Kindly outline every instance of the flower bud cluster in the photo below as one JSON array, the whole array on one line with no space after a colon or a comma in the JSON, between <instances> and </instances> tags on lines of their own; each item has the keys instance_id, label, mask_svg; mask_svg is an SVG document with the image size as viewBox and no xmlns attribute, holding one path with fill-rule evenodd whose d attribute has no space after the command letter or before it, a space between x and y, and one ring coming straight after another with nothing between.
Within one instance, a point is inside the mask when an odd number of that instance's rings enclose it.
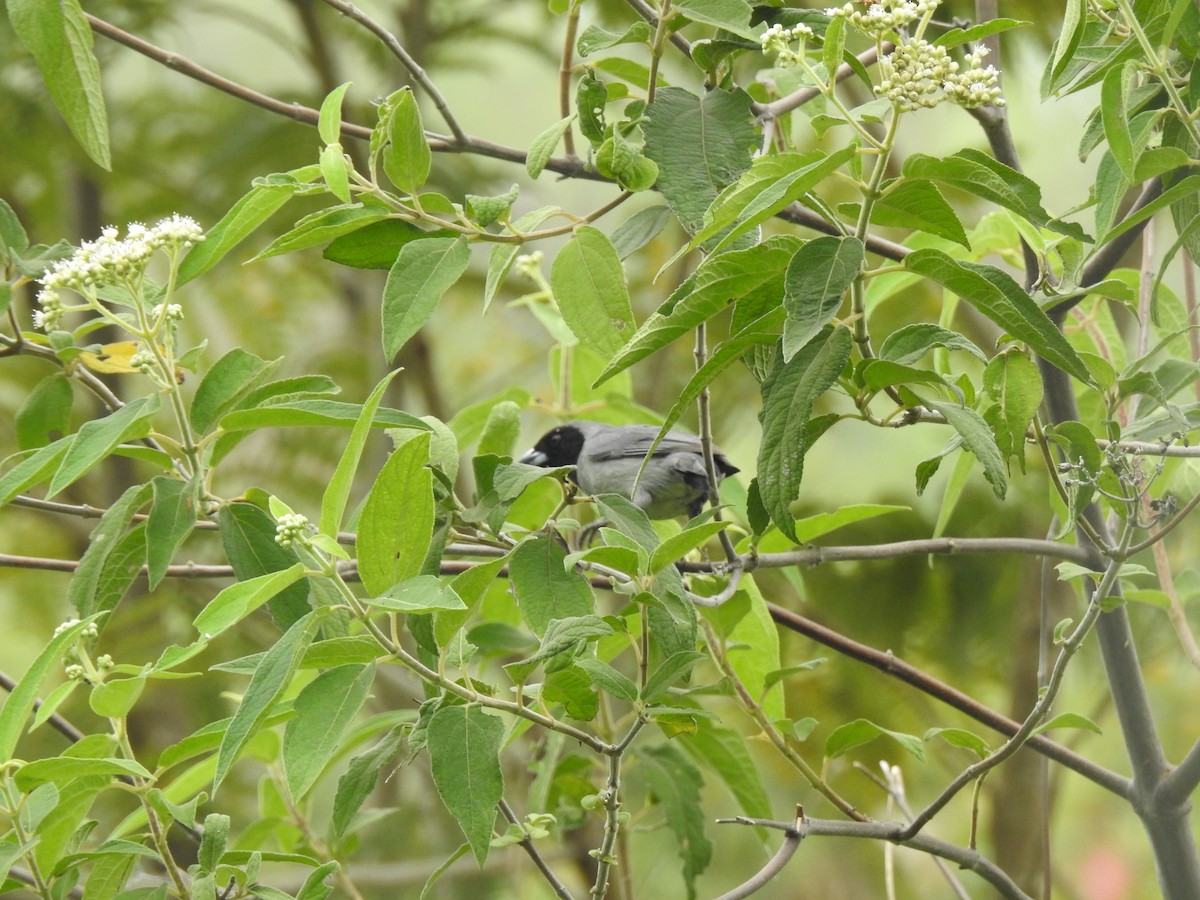
<instances>
[{"instance_id":1,"label":"flower bud cluster","mask_svg":"<svg viewBox=\"0 0 1200 900\"><path fill-rule=\"evenodd\" d=\"M865 10L859 9L857 4L847 2L843 6L824 9L825 14L831 18L841 17L846 19L848 24L857 29L876 38L881 38L919 19L939 5L940 0L883 0L880 2L870 3Z\"/></svg>"},{"instance_id":2,"label":"flower bud cluster","mask_svg":"<svg viewBox=\"0 0 1200 900\"><path fill-rule=\"evenodd\" d=\"M176 303L164 304L160 303L151 309L151 317L155 319L161 318L165 321L170 322L180 322L183 318L182 306Z\"/></svg>"},{"instance_id":3,"label":"flower bud cluster","mask_svg":"<svg viewBox=\"0 0 1200 900\"><path fill-rule=\"evenodd\" d=\"M975 51L967 58L965 70L952 72L945 79L944 90L953 101L967 108L975 108L986 105L1005 106L999 85L999 73L994 66L982 66L982 61L989 49L980 44Z\"/></svg>"},{"instance_id":4,"label":"flower bud cluster","mask_svg":"<svg viewBox=\"0 0 1200 900\"><path fill-rule=\"evenodd\" d=\"M813 30L804 24L798 24L789 29L777 23L766 30L759 38L764 54L777 56L777 66L784 68L796 66L804 55L805 41L813 36ZM799 41L798 49L793 49L791 45L793 41Z\"/></svg>"},{"instance_id":5,"label":"flower bud cluster","mask_svg":"<svg viewBox=\"0 0 1200 900\"><path fill-rule=\"evenodd\" d=\"M57 636L79 624L80 620L75 618L64 621L56 627L53 635ZM98 636L99 631L96 623L89 623L83 630L80 636L84 638L94 638Z\"/></svg>"},{"instance_id":6,"label":"flower bud cluster","mask_svg":"<svg viewBox=\"0 0 1200 900\"><path fill-rule=\"evenodd\" d=\"M140 370L143 374L150 375L155 371L156 360L152 353L143 346L129 357L129 367Z\"/></svg>"},{"instance_id":7,"label":"flower bud cluster","mask_svg":"<svg viewBox=\"0 0 1200 900\"><path fill-rule=\"evenodd\" d=\"M278 517L277 521L275 542L283 547L289 547L297 541L303 541L307 536L309 528L309 519L302 514L294 513L287 513Z\"/></svg>"},{"instance_id":8,"label":"flower bud cluster","mask_svg":"<svg viewBox=\"0 0 1200 900\"><path fill-rule=\"evenodd\" d=\"M539 271L544 257L541 250L528 254L521 255L516 258L514 267L517 273L529 279L534 279Z\"/></svg>"},{"instance_id":9,"label":"flower bud cluster","mask_svg":"<svg viewBox=\"0 0 1200 900\"><path fill-rule=\"evenodd\" d=\"M919 39L899 44L881 63L885 76L876 90L903 112L932 107L947 99L969 108L987 105L1004 106L998 82L999 73L993 66L983 67L982 60L987 51L982 45L966 60L966 69L949 56L945 48Z\"/></svg>"}]
</instances>

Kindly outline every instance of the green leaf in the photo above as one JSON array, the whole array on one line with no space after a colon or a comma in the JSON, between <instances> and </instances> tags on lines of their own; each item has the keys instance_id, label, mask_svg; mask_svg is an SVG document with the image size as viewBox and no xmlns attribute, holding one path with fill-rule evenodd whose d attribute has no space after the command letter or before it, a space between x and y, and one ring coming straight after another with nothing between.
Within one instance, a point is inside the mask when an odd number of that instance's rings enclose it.
<instances>
[{"instance_id":1,"label":"green leaf","mask_svg":"<svg viewBox=\"0 0 1200 900\"><path fill-rule=\"evenodd\" d=\"M503 794L503 777L498 754L505 730L502 720L475 706L452 706L438 709L429 720L426 737L426 745L430 755L432 777L444 804L460 825L480 866L487 860L497 805Z\"/></svg>"},{"instance_id":2,"label":"green leaf","mask_svg":"<svg viewBox=\"0 0 1200 900\"><path fill-rule=\"evenodd\" d=\"M342 867L338 861L330 861L319 866L310 873L301 888L296 895L296 900L325 900L332 892L333 888L325 884L325 879L337 872Z\"/></svg>"},{"instance_id":3,"label":"green leaf","mask_svg":"<svg viewBox=\"0 0 1200 900\"><path fill-rule=\"evenodd\" d=\"M771 675L781 669L779 630L773 620L765 599L753 577L744 575L739 589L732 602L738 604L729 611L735 612L745 604L745 613L740 616L727 636L730 663L735 673L769 719L779 719L785 716L784 694L777 682L771 681Z\"/></svg>"},{"instance_id":4,"label":"green leaf","mask_svg":"<svg viewBox=\"0 0 1200 900\"><path fill-rule=\"evenodd\" d=\"M826 658L820 657L802 663L784 667L768 673L764 681L765 685L769 687L793 675L806 673L812 671L827 662Z\"/></svg>"},{"instance_id":5,"label":"green leaf","mask_svg":"<svg viewBox=\"0 0 1200 900\"><path fill-rule=\"evenodd\" d=\"M776 527L793 541L797 540L790 505L797 498L802 477L808 425L814 402L835 383L850 356L853 340L849 330L841 326L834 328L828 327L787 362L779 357L763 386L763 405L759 416L763 429L757 476L762 501Z\"/></svg>"},{"instance_id":6,"label":"green leaf","mask_svg":"<svg viewBox=\"0 0 1200 900\"><path fill-rule=\"evenodd\" d=\"M1131 61L1124 65L1112 68L1104 78L1102 85L1100 108L1104 131L1112 155L1125 178L1132 183L1136 156L1130 130L1129 113L1127 109L1134 68L1138 64Z\"/></svg>"},{"instance_id":7,"label":"green leaf","mask_svg":"<svg viewBox=\"0 0 1200 900\"><path fill-rule=\"evenodd\" d=\"M349 186L349 163L342 147L339 143L328 145L320 151L319 162L323 178L329 191L344 204L348 204L352 201Z\"/></svg>"},{"instance_id":8,"label":"green leaf","mask_svg":"<svg viewBox=\"0 0 1200 900\"><path fill-rule=\"evenodd\" d=\"M71 435L60 439L27 455L24 459L0 477L0 506L6 505L15 497L30 486L46 481L57 468L75 438Z\"/></svg>"},{"instance_id":9,"label":"green leaf","mask_svg":"<svg viewBox=\"0 0 1200 900\"><path fill-rule=\"evenodd\" d=\"M688 233L698 232L708 208L719 192L750 166L751 153L759 141L750 110L751 99L745 92L714 89L699 97L681 88L667 87L656 92L655 102L648 107L643 125L646 156L658 165L658 187Z\"/></svg>"},{"instance_id":10,"label":"green leaf","mask_svg":"<svg viewBox=\"0 0 1200 900\"><path fill-rule=\"evenodd\" d=\"M400 370L392 370L378 383L364 404L354 425L342 455L322 499L319 532L333 539L337 537L360 460L372 427L376 412L388 387Z\"/></svg>"},{"instance_id":11,"label":"green leaf","mask_svg":"<svg viewBox=\"0 0 1200 900\"><path fill-rule=\"evenodd\" d=\"M848 525L880 516L898 512L910 511L911 507L895 505L875 504L857 504L840 507L831 513L820 513L796 520L794 525L797 543L805 544Z\"/></svg>"},{"instance_id":12,"label":"green leaf","mask_svg":"<svg viewBox=\"0 0 1200 900\"><path fill-rule=\"evenodd\" d=\"M22 450L34 449L48 445L52 441L68 433L73 401L73 393L70 381L65 375L57 374L44 378L31 390L15 416L14 421L17 444Z\"/></svg>"},{"instance_id":13,"label":"green leaf","mask_svg":"<svg viewBox=\"0 0 1200 900\"><path fill-rule=\"evenodd\" d=\"M196 483L169 476L157 476L152 480L153 490L153 500L146 527L148 587L152 591L161 582L175 553L191 532L196 522L199 497Z\"/></svg>"},{"instance_id":14,"label":"green leaf","mask_svg":"<svg viewBox=\"0 0 1200 900\"><path fill-rule=\"evenodd\" d=\"M5 262L18 256L22 256L29 247L29 237L16 214L7 202L0 198L0 262Z\"/></svg>"},{"instance_id":15,"label":"green leaf","mask_svg":"<svg viewBox=\"0 0 1200 900\"><path fill-rule=\"evenodd\" d=\"M891 360L906 365L913 365L934 348L944 348L948 350L963 350L986 364L989 358L973 343L962 335L939 326L927 323L919 323L904 326L889 334L879 348L878 354L881 359Z\"/></svg>"},{"instance_id":16,"label":"green leaf","mask_svg":"<svg viewBox=\"0 0 1200 900\"><path fill-rule=\"evenodd\" d=\"M136 761L118 758L91 758L60 756L40 759L27 763L18 769L14 777L17 787L26 793L42 783L53 783L60 786L82 778L99 775L108 776L136 776L153 782L154 776Z\"/></svg>"},{"instance_id":17,"label":"green leaf","mask_svg":"<svg viewBox=\"0 0 1200 900\"><path fill-rule=\"evenodd\" d=\"M589 66L584 66L576 91L576 106L580 132L594 147L598 147L604 138L606 128L604 117L604 110L607 103L607 91L603 82L596 77L594 69Z\"/></svg>"},{"instance_id":18,"label":"green leaf","mask_svg":"<svg viewBox=\"0 0 1200 900\"><path fill-rule=\"evenodd\" d=\"M496 243L491 250L488 269L485 281L482 311L486 312L523 246L515 243ZM557 207L545 206L520 217L511 225L515 229L523 233L536 229L547 219L561 212Z\"/></svg>"},{"instance_id":19,"label":"green leaf","mask_svg":"<svg viewBox=\"0 0 1200 900\"><path fill-rule=\"evenodd\" d=\"M667 743L643 749L639 754L640 765L637 770L665 813L667 826L674 835L679 846L679 855L683 863L681 872L689 900L696 896L695 880L707 867L712 858L713 846L704 833L705 816L700 803L700 792L703 782L699 771L674 747Z\"/></svg>"},{"instance_id":20,"label":"green leaf","mask_svg":"<svg viewBox=\"0 0 1200 900\"><path fill-rule=\"evenodd\" d=\"M323 100L319 112L318 133L322 141L326 144L338 143L341 137L342 107L344 95L352 83L346 82L333 89Z\"/></svg>"},{"instance_id":21,"label":"green leaf","mask_svg":"<svg viewBox=\"0 0 1200 900\"><path fill-rule=\"evenodd\" d=\"M100 716L113 719L125 718L140 697L146 682L146 677L136 677L132 678L111 678L93 687L89 699L89 704L93 712Z\"/></svg>"},{"instance_id":22,"label":"green leaf","mask_svg":"<svg viewBox=\"0 0 1200 900\"><path fill-rule=\"evenodd\" d=\"M622 266L613 246L605 234L592 226L582 226L575 231L574 238L559 250L552 267L550 282L564 321L580 341L607 358L615 353L633 332L633 315Z\"/></svg>"},{"instance_id":23,"label":"green leaf","mask_svg":"<svg viewBox=\"0 0 1200 900\"><path fill-rule=\"evenodd\" d=\"M1018 27L1031 25L1031 22L1007 18L995 18L970 27L958 27L952 28L940 35L933 43L937 46L952 47L979 41L986 37Z\"/></svg>"},{"instance_id":24,"label":"green leaf","mask_svg":"<svg viewBox=\"0 0 1200 900\"><path fill-rule=\"evenodd\" d=\"M707 522L685 530L664 540L652 553L649 564L649 574L653 574L681 559L688 553L728 527L731 523L723 521Z\"/></svg>"},{"instance_id":25,"label":"green leaf","mask_svg":"<svg viewBox=\"0 0 1200 900\"><path fill-rule=\"evenodd\" d=\"M465 210L469 218L481 227L487 227L502 219L506 219L511 208L519 193L519 185L514 183L508 192L502 195L492 196L483 196L467 193L464 198Z\"/></svg>"},{"instance_id":26,"label":"green leaf","mask_svg":"<svg viewBox=\"0 0 1200 900\"><path fill-rule=\"evenodd\" d=\"M706 258L695 272L649 317L611 360L595 382L600 384L711 318L745 295L779 281L779 291L771 290L777 296L782 290L782 277L799 244L791 236L773 236L764 242L743 250L730 251Z\"/></svg>"},{"instance_id":27,"label":"green leaf","mask_svg":"<svg viewBox=\"0 0 1200 900\"><path fill-rule=\"evenodd\" d=\"M1189 175L1173 184L1161 194L1143 206L1132 212L1106 232L1100 240L1101 245L1107 243L1116 237L1150 217L1164 207L1193 198L1200 187L1200 175Z\"/></svg>"},{"instance_id":28,"label":"green leaf","mask_svg":"<svg viewBox=\"0 0 1200 900\"><path fill-rule=\"evenodd\" d=\"M547 673L541 687L541 699L546 705L561 704L566 716L582 721L590 721L597 715L599 707L599 698L591 688L591 678L582 670L573 664Z\"/></svg>"},{"instance_id":29,"label":"green leaf","mask_svg":"<svg viewBox=\"0 0 1200 900\"><path fill-rule=\"evenodd\" d=\"M993 266L957 261L941 251L933 249L922 249L910 253L905 259L905 267L932 279L965 299L1014 338L1025 342L1037 353L1062 370L1088 384L1092 382L1089 371L1065 337L1025 291L1005 272Z\"/></svg>"},{"instance_id":30,"label":"green leaf","mask_svg":"<svg viewBox=\"0 0 1200 900\"><path fill-rule=\"evenodd\" d=\"M215 637L248 615L272 597L304 576L305 566L298 562L288 568L235 583L225 588L216 595L195 618L193 625L205 640Z\"/></svg>"},{"instance_id":31,"label":"green leaf","mask_svg":"<svg viewBox=\"0 0 1200 900\"><path fill-rule=\"evenodd\" d=\"M630 703L636 702L638 695L638 688L633 681L610 665L598 659L583 658L576 661L575 665L586 673L593 684L613 696Z\"/></svg>"},{"instance_id":32,"label":"green leaf","mask_svg":"<svg viewBox=\"0 0 1200 900\"><path fill-rule=\"evenodd\" d=\"M697 663L707 658L707 654L697 651L682 651L671 655L650 675L640 693L643 702L652 703L664 694L678 681L686 676Z\"/></svg>"},{"instance_id":33,"label":"green leaf","mask_svg":"<svg viewBox=\"0 0 1200 900\"><path fill-rule=\"evenodd\" d=\"M290 683L308 644L312 641L320 622L318 614L315 610L297 621L266 653L251 679L240 704L221 740L211 788L215 794L247 741L257 732L273 706ZM277 576L263 576L270 579Z\"/></svg>"},{"instance_id":34,"label":"green leaf","mask_svg":"<svg viewBox=\"0 0 1200 900\"><path fill-rule=\"evenodd\" d=\"M832 732L826 741L825 754L830 758L840 757L852 749L870 742L881 736L891 737L905 749L920 760L924 760L924 747L920 739L913 735L891 731L883 728L865 719L860 718L839 727Z\"/></svg>"},{"instance_id":35,"label":"green leaf","mask_svg":"<svg viewBox=\"0 0 1200 900\"><path fill-rule=\"evenodd\" d=\"M969 249L970 245L958 216L933 183L925 179L903 178L894 182L877 201L871 212L871 221L879 225L919 230L955 242Z\"/></svg>"},{"instance_id":36,"label":"green leaf","mask_svg":"<svg viewBox=\"0 0 1200 900\"><path fill-rule=\"evenodd\" d=\"M177 283L181 285L207 272L229 252L279 209L304 186L304 182L314 180L319 174L319 167L311 166L291 174L283 181L258 183L234 205L218 223L208 230L204 241L192 247L180 266Z\"/></svg>"},{"instance_id":37,"label":"green leaf","mask_svg":"<svg viewBox=\"0 0 1200 900\"><path fill-rule=\"evenodd\" d=\"M316 212L300 220L294 228L275 239L265 248L252 258L252 262L330 242L342 236L356 232L368 226L388 219L389 212L380 206L347 205L343 204Z\"/></svg>"},{"instance_id":38,"label":"green leaf","mask_svg":"<svg viewBox=\"0 0 1200 900\"><path fill-rule=\"evenodd\" d=\"M581 643L604 637L613 633L613 628L596 615L584 615L552 620L547 626L539 650L534 654L520 662L527 664L532 664L551 658L574 648Z\"/></svg>"},{"instance_id":39,"label":"green leaf","mask_svg":"<svg viewBox=\"0 0 1200 900\"><path fill-rule=\"evenodd\" d=\"M384 592L363 601L371 607L412 614L429 613L438 610L466 610L466 605L450 586L442 583L434 575L419 575L394 585Z\"/></svg>"},{"instance_id":40,"label":"green leaf","mask_svg":"<svg viewBox=\"0 0 1200 900\"><path fill-rule=\"evenodd\" d=\"M619 225L612 233L611 239L620 259L624 260L645 246L664 229L670 218L670 207L663 204L655 204L639 210Z\"/></svg>"},{"instance_id":41,"label":"green leaf","mask_svg":"<svg viewBox=\"0 0 1200 900\"><path fill-rule=\"evenodd\" d=\"M245 582L256 577L288 569L299 564L299 557L294 549L282 547L275 540L276 522L266 511L251 503L233 502L222 506L218 513L217 519L224 551L239 582ZM266 601L267 609L277 627L283 632L311 609L309 601L310 586L307 579L299 578Z\"/></svg>"},{"instance_id":42,"label":"green leaf","mask_svg":"<svg viewBox=\"0 0 1200 900\"><path fill-rule=\"evenodd\" d=\"M107 115L102 90L99 65L93 51L92 31L78 0L59 0L55 2L40 0L7 0L8 15L17 39L34 56L51 98L66 121L72 133L91 159L107 171L111 168Z\"/></svg>"},{"instance_id":43,"label":"green leaf","mask_svg":"<svg viewBox=\"0 0 1200 900\"><path fill-rule=\"evenodd\" d=\"M1025 434L1041 403L1043 394L1042 380L1036 365L1026 354L1011 351L999 355L990 362L984 372L983 386L996 405L987 410L985 417L994 430L997 445L1006 456L1015 456L1024 471Z\"/></svg>"},{"instance_id":44,"label":"green leaf","mask_svg":"<svg viewBox=\"0 0 1200 900\"><path fill-rule=\"evenodd\" d=\"M60 669L65 651L91 623L99 620L103 613L98 613L81 620L55 634L40 652L15 686L9 692L0 711L0 759L9 760L13 758L17 743L25 724L37 700L42 684L50 671Z\"/></svg>"},{"instance_id":45,"label":"green leaf","mask_svg":"<svg viewBox=\"0 0 1200 900\"><path fill-rule=\"evenodd\" d=\"M118 556L117 551L135 515L146 502L151 490L150 485L136 485L129 488L103 514L89 539L89 543L67 588L67 599L80 615L90 615L103 609L98 602L100 587L111 571L111 567ZM140 569L142 560L138 559L134 567L134 571L129 579L130 583Z\"/></svg>"},{"instance_id":46,"label":"green leaf","mask_svg":"<svg viewBox=\"0 0 1200 900\"><path fill-rule=\"evenodd\" d=\"M580 34L576 45L579 55L585 58L595 52L625 43L648 43L652 35L651 25L643 21L636 21L623 32L608 31L596 25L590 25Z\"/></svg>"},{"instance_id":47,"label":"green leaf","mask_svg":"<svg viewBox=\"0 0 1200 900\"><path fill-rule=\"evenodd\" d=\"M522 618L536 634L542 635L551 621L589 615L595 611L595 599L586 580L572 568L569 572L564 567L566 552L559 542L546 535L538 535L521 543L512 554L510 561L509 576Z\"/></svg>"},{"instance_id":48,"label":"green leaf","mask_svg":"<svg viewBox=\"0 0 1200 900\"><path fill-rule=\"evenodd\" d=\"M1004 458L998 446L994 435L985 420L976 411L953 402L932 401L926 398L918 398L920 404L943 415L962 439L964 445L983 465L985 477L990 484L997 498L1003 499L1007 490L1008 479Z\"/></svg>"},{"instance_id":49,"label":"green leaf","mask_svg":"<svg viewBox=\"0 0 1200 900\"><path fill-rule=\"evenodd\" d=\"M277 367L281 359L267 361L240 348L233 348L208 369L196 390L189 412L189 419L194 430L199 434L206 434L221 416L232 408Z\"/></svg>"},{"instance_id":50,"label":"green leaf","mask_svg":"<svg viewBox=\"0 0 1200 900\"><path fill-rule=\"evenodd\" d=\"M301 691L294 703L296 715L287 724L283 740L282 759L289 791L294 799L299 800L306 796L323 769L332 758L344 732L368 696L374 677L374 667L369 665L342 665L324 671Z\"/></svg>"},{"instance_id":51,"label":"green leaf","mask_svg":"<svg viewBox=\"0 0 1200 900\"><path fill-rule=\"evenodd\" d=\"M951 745L969 750L982 759L990 753L990 747L984 739L973 733L964 729L954 728L930 728L923 736L923 740L928 743L936 737Z\"/></svg>"},{"instance_id":52,"label":"green leaf","mask_svg":"<svg viewBox=\"0 0 1200 900\"><path fill-rule=\"evenodd\" d=\"M572 114L553 125L537 136L531 143L526 158L526 170L530 178L537 179L552 156L564 134L570 127L576 116Z\"/></svg>"},{"instance_id":53,"label":"green leaf","mask_svg":"<svg viewBox=\"0 0 1200 900\"><path fill-rule=\"evenodd\" d=\"M680 736L676 742L692 759L697 765L717 775L737 800L743 814L753 818L771 818L773 810L769 797L748 749L746 736L700 718L697 730Z\"/></svg>"},{"instance_id":54,"label":"green leaf","mask_svg":"<svg viewBox=\"0 0 1200 900\"><path fill-rule=\"evenodd\" d=\"M396 756L404 739L405 731L402 726L395 726L369 750L352 758L345 773L339 778L334 800L330 828L333 835L338 838L347 833L355 814L376 787L380 768Z\"/></svg>"},{"instance_id":55,"label":"green leaf","mask_svg":"<svg viewBox=\"0 0 1200 900\"><path fill-rule=\"evenodd\" d=\"M464 273L470 261L470 254L465 237L443 237L409 242L402 247L388 275L382 301L382 332L384 353L388 360L392 360L404 345L429 319L442 296Z\"/></svg>"},{"instance_id":56,"label":"green leaf","mask_svg":"<svg viewBox=\"0 0 1200 900\"><path fill-rule=\"evenodd\" d=\"M751 5L747 0L675 0L673 7L678 10L691 21L708 24L737 35L748 40L757 41L757 36L750 26Z\"/></svg>"},{"instance_id":57,"label":"green leaf","mask_svg":"<svg viewBox=\"0 0 1200 900\"><path fill-rule=\"evenodd\" d=\"M1062 221L1053 217L1042 208L1041 187L1033 180L978 150L968 148L946 158L939 159L922 154L914 154L905 161L902 174L909 177L927 178L953 186L1008 209L1032 223L1082 241L1091 241L1079 225Z\"/></svg>"},{"instance_id":58,"label":"green leaf","mask_svg":"<svg viewBox=\"0 0 1200 900\"><path fill-rule=\"evenodd\" d=\"M1097 734L1103 734L1098 725L1086 717L1075 713L1062 713L1036 727L1031 734L1038 734L1056 728L1069 728L1087 731Z\"/></svg>"},{"instance_id":59,"label":"green leaf","mask_svg":"<svg viewBox=\"0 0 1200 900\"><path fill-rule=\"evenodd\" d=\"M821 237L810 241L797 251L788 266L785 278L784 305L787 311L782 340L783 359L786 363L831 321L839 308L846 291L859 275L865 258L864 245L856 238Z\"/></svg>"},{"instance_id":60,"label":"green leaf","mask_svg":"<svg viewBox=\"0 0 1200 900\"><path fill-rule=\"evenodd\" d=\"M429 467L429 433L422 433L404 442L391 455L378 475L364 506L359 520L357 543L359 574L368 592L376 595L399 582L419 574L428 550L434 524L433 478Z\"/></svg>"},{"instance_id":61,"label":"green leaf","mask_svg":"<svg viewBox=\"0 0 1200 900\"><path fill-rule=\"evenodd\" d=\"M418 103L411 89L406 87L391 95L387 101L389 112L388 143L383 152L383 166L387 175L396 186L410 195L415 194L427 180L431 166L431 152L426 139Z\"/></svg>"},{"instance_id":62,"label":"green leaf","mask_svg":"<svg viewBox=\"0 0 1200 900\"><path fill-rule=\"evenodd\" d=\"M362 405L323 399L276 402L253 409L235 410L225 415L220 422L220 427L227 431L252 430L267 427L349 427L357 423L362 410ZM420 419L407 413L387 408L381 408L376 411L371 427L376 428L394 427L425 430L429 427Z\"/></svg>"},{"instance_id":63,"label":"green leaf","mask_svg":"<svg viewBox=\"0 0 1200 900\"><path fill-rule=\"evenodd\" d=\"M73 483L111 453L114 448L124 440L148 434L150 426L149 419L161 406L159 394L152 394L134 400L104 418L90 420L83 425L75 436L51 480L47 493L48 497L55 495Z\"/></svg>"}]
</instances>

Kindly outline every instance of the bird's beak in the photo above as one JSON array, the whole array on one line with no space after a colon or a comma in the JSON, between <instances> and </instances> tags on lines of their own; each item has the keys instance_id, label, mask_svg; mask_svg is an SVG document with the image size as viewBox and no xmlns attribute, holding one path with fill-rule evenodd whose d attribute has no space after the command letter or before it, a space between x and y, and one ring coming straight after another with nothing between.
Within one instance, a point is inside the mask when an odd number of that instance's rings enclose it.
<instances>
[{"instance_id":1,"label":"bird's beak","mask_svg":"<svg viewBox=\"0 0 1200 900\"><path fill-rule=\"evenodd\" d=\"M548 457L543 453L535 449L530 449L517 460L518 463L528 465L540 467L545 467L548 462Z\"/></svg>"}]
</instances>

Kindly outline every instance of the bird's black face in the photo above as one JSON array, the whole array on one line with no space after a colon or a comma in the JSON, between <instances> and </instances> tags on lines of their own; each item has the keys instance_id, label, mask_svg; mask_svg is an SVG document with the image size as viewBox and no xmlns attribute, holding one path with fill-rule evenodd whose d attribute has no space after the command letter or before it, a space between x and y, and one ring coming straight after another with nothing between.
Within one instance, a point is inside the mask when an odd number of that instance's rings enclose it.
<instances>
[{"instance_id":1,"label":"bird's black face","mask_svg":"<svg viewBox=\"0 0 1200 900\"><path fill-rule=\"evenodd\" d=\"M584 445L584 435L580 430L572 425L564 425L555 428L543 436L533 448L533 453L539 454L539 459L544 459L539 465L549 468L577 464Z\"/></svg>"}]
</instances>

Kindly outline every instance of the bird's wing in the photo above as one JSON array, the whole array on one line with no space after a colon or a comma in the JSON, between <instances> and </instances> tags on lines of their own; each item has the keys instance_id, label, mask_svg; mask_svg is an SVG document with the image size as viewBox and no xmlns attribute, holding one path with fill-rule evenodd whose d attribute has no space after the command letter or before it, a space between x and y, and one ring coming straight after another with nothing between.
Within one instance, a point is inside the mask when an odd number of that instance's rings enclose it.
<instances>
[{"instance_id":1,"label":"bird's wing","mask_svg":"<svg viewBox=\"0 0 1200 900\"><path fill-rule=\"evenodd\" d=\"M612 442L612 446L603 446L593 451L589 448L588 454L596 459L613 459L625 457L646 457L659 430L653 426L628 426L630 430L621 436L621 440ZM668 433L654 449L654 457L660 457L678 453L702 453L702 448L699 439L686 433L673 431Z\"/></svg>"}]
</instances>

